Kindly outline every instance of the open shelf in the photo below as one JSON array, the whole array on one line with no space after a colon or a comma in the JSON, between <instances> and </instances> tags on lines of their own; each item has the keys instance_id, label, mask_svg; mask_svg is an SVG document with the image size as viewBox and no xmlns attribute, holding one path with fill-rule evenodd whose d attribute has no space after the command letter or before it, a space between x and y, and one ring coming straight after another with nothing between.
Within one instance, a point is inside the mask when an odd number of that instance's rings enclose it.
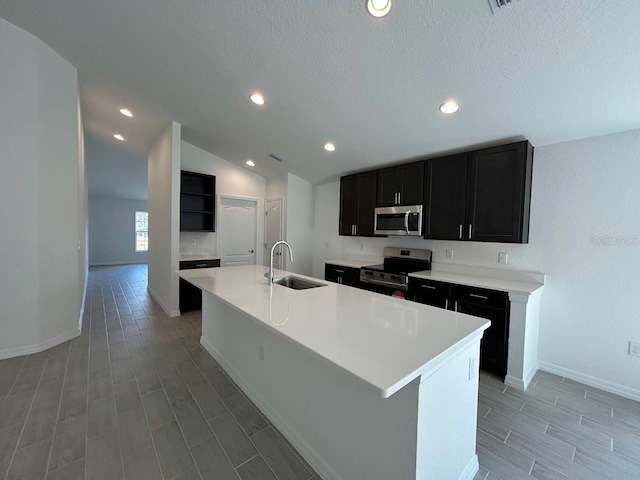
<instances>
[{"instance_id":1,"label":"open shelf","mask_svg":"<svg viewBox=\"0 0 640 480\"><path fill-rule=\"evenodd\" d=\"M180 231L197 232L215 232L215 176L208 175L194 172L181 171Z\"/></svg>"}]
</instances>

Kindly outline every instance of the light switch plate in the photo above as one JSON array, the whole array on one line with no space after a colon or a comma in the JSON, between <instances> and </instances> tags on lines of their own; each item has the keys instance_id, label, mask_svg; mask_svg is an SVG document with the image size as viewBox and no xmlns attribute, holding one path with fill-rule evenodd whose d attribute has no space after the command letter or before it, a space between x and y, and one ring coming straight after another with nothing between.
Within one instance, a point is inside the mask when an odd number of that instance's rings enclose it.
<instances>
[{"instance_id":1,"label":"light switch plate","mask_svg":"<svg viewBox=\"0 0 640 480\"><path fill-rule=\"evenodd\" d=\"M446 259L453 259L453 249L446 249Z\"/></svg>"},{"instance_id":2,"label":"light switch plate","mask_svg":"<svg viewBox=\"0 0 640 480\"><path fill-rule=\"evenodd\" d=\"M509 263L508 262L508 253L504 252L499 252L498 257L498 263L505 264Z\"/></svg>"}]
</instances>

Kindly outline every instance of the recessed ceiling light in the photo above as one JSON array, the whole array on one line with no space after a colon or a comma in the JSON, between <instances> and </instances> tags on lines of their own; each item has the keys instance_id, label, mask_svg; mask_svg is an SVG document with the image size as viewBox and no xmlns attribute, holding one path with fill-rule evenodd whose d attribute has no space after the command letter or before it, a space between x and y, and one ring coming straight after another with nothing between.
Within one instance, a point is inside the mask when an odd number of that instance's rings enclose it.
<instances>
[{"instance_id":1,"label":"recessed ceiling light","mask_svg":"<svg viewBox=\"0 0 640 480\"><path fill-rule=\"evenodd\" d=\"M124 141L124 137L120 134L114 134L113 137L120 141Z\"/></svg>"},{"instance_id":2,"label":"recessed ceiling light","mask_svg":"<svg viewBox=\"0 0 640 480\"><path fill-rule=\"evenodd\" d=\"M254 93L250 95L250 100L254 103L258 105L263 105L265 102L264 98L262 94L258 92L254 92Z\"/></svg>"},{"instance_id":3,"label":"recessed ceiling light","mask_svg":"<svg viewBox=\"0 0 640 480\"><path fill-rule=\"evenodd\" d=\"M255 165L254 161L250 160L248 160L245 162L248 166L252 167L256 166Z\"/></svg>"},{"instance_id":4,"label":"recessed ceiling light","mask_svg":"<svg viewBox=\"0 0 640 480\"><path fill-rule=\"evenodd\" d=\"M366 6L367 10L373 17L380 18L386 16L389 12L391 8L391 0L366 0Z\"/></svg>"},{"instance_id":5,"label":"recessed ceiling light","mask_svg":"<svg viewBox=\"0 0 640 480\"><path fill-rule=\"evenodd\" d=\"M324 149L329 152L331 152L335 151L336 148L334 144L330 142L329 142L324 145Z\"/></svg>"},{"instance_id":6,"label":"recessed ceiling light","mask_svg":"<svg viewBox=\"0 0 640 480\"><path fill-rule=\"evenodd\" d=\"M459 104L454 101L448 101L440 105L439 109L442 113L447 114L451 114L457 112L459 109Z\"/></svg>"},{"instance_id":7,"label":"recessed ceiling light","mask_svg":"<svg viewBox=\"0 0 640 480\"><path fill-rule=\"evenodd\" d=\"M120 113L124 115L125 116L129 117L133 117L133 116L132 112L129 109L123 108L121 110L120 108Z\"/></svg>"}]
</instances>

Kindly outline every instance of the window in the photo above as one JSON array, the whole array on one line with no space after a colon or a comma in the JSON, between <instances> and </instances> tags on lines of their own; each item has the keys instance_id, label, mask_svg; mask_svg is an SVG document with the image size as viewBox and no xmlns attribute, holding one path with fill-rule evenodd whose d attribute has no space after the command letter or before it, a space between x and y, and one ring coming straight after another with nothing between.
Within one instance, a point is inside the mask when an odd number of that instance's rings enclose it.
<instances>
[{"instance_id":1,"label":"window","mask_svg":"<svg viewBox=\"0 0 640 480\"><path fill-rule=\"evenodd\" d=\"M148 212L135 211L135 224L136 244L135 251L138 252L148 251Z\"/></svg>"}]
</instances>

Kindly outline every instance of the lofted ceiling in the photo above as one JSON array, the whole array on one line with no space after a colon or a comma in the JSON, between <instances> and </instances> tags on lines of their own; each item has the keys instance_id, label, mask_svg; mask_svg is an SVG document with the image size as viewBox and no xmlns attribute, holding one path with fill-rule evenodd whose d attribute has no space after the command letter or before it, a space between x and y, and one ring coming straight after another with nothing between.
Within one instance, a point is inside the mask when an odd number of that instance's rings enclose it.
<instances>
[{"instance_id":1,"label":"lofted ceiling","mask_svg":"<svg viewBox=\"0 0 640 480\"><path fill-rule=\"evenodd\" d=\"M79 69L85 130L107 141L116 130L126 136L126 147L144 154L169 120L183 124L183 139L227 160L243 165L249 157L257 163L253 170L267 177L286 171L319 184L349 171L514 138L528 138L536 146L620 131L640 128L640 51L637 40L640 11L639 0L518 0L493 15L488 0L394 0L390 15L378 20L365 13L365 0L108 0L0 0L0 16L36 35ZM447 98L454 98L462 105L458 113L444 117L437 108ZM267 103L259 108L247 100L253 90L263 91ZM117 112L126 105L137 114L130 121ZM337 151L328 154L322 147L327 140L336 143ZM273 152L287 159L283 165L268 157Z\"/></svg>"}]
</instances>

